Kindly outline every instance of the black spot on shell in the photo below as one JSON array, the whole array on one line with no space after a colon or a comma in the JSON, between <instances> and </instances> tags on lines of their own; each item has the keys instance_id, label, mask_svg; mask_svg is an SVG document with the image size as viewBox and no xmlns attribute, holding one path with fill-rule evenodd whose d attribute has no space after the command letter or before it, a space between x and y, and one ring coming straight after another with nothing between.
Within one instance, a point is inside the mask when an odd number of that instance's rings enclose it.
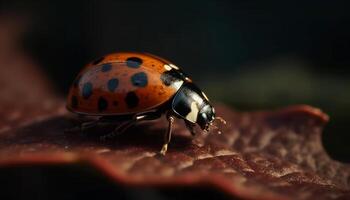
<instances>
[{"instance_id":1,"label":"black spot on shell","mask_svg":"<svg viewBox=\"0 0 350 200\"><path fill-rule=\"evenodd\" d=\"M111 92L114 92L116 88L117 88L119 84L119 80L116 78L112 78L114 79L110 79L107 83L108 90Z\"/></svg>"},{"instance_id":2,"label":"black spot on shell","mask_svg":"<svg viewBox=\"0 0 350 200\"><path fill-rule=\"evenodd\" d=\"M136 73L131 77L131 81L134 86L139 87L145 87L148 83L148 81L147 74L143 72L138 72L140 73Z\"/></svg>"},{"instance_id":3,"label":"black spot on shell","mask_svg":"<svg viewBox=\"0 0 350 200\"><path fill-rule=\"evenodd\" d=\"M127 66L131 68L139 68L140 66L143 62L143 60L137 57L129 57L128 59L127 57L126 64Z\"/></svg>"},{"instance_id":4,"label":"black spot on shell","mask_svg":"<svg viewBox=\"0 0 350 200\"><path fill-rule=\"evenodd\" d=\"M78 106L78 100L76 96L72 96L71 99L71 107L73 108L77 108Z\"/></svg>"},{"instance_id":5,"label":"black spot on shell","mask_svg":"<svg viewBox=\"0 0 350 200\"><path fill-rule=\"evenodd\" d=\"M137 107L138 103L139 103L139 99L135 93L136 92L128 92L125 98L125 101L128 107L129 108L133 108Z\"/></svg>"},{"instance_id":6,"label":"black spot on shell","mask_svg":"<svg viewBox=\"0 0 350 200\"><path fill-rule=\"evenodd\" d=\"M98 58L97 60L93 61L93 63L91 64L96 65L100 63L100 62L104 60L104 57L100 57L102 58Z\"/></svg>"},{"instance_id":7,"label":"black spot on shell","mask_svg":"<svg viewBox=\"0 0 350 200\"><path fill-rule=\"evenodd\" d=\"M82 90L82 96L86 99L87 99L92 95L93 85L89 82L88 82L84 84Z\"/></svg>"},{"instance_id":8,"label":"black spot on shell","mask_svg":"<svg viewBox=\"0 0 350 200\"><path fill-rule=\"evenodd\" d=\"M107 72L111 70L112 68L112 64L108 63L103 65L102 64L101 71L103 72Z\"/></svg>"},{"instance_id":9,"label":"black spot on shell","mask_svg":"<svg viewBox=\"0 0 350 200\"><path fill-rule=\"evenodd\" d=\"M108 107L108 103L106 99L102 97L101 96L98 100L98 108L99 112L101 112L107 109Z\"/></svg>"}]
</instances>

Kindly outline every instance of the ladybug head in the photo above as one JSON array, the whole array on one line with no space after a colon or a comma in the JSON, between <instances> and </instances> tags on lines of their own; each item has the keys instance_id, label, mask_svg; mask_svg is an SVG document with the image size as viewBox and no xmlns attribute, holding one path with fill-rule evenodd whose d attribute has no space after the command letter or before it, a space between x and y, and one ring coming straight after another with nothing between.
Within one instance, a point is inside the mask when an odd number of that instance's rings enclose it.
<instances>
[{"instance_id":1,"label":"ladybug head","mask_svg":"<svg viewBox=\"0 0 350 200\"><path fill-rule=\"evenodd\" d=\"M220 129L217 125L218 124L213 122L216 121L216 120L220 122L221 124L226 125L226 121L221 117L219 117L215 116L215 109L209 104L208 104L204 106L199 113L197 119L197 123L204 131L209 132L211 128L217 129L217 133L220 134L221 134L221 130Z\"/></svg>"},{"instance_id":2,"label":"ladybug head","mask_svg":"<svg viewBox=\"0 0 350 200\"><path fill-rule=\"evenodd\" d=\"M215 112L214 107L212 107L208 102L199 112L197 118L197 124L203 129L201 130L209 131L210 125L211 127L213 120L214 122L215 116Z\"/></svg>"},{"instance_id":3,"label":"ladybug head","mask_svg":"<svg viewBox=\"0 0 350 200\"><path fill-rule=\"evenodd\" d=\"M178 115L185 120L190 122L194 124L196 123L200 126L203 131L209 131L210 127L213 126L213 121L218 118L215 115L215 111L214 107L210 104L208 99L204 93L196 86L192 82L187 82L183 84L174 97L172 103L172 110Z\"/></svg>"}]
</instances>

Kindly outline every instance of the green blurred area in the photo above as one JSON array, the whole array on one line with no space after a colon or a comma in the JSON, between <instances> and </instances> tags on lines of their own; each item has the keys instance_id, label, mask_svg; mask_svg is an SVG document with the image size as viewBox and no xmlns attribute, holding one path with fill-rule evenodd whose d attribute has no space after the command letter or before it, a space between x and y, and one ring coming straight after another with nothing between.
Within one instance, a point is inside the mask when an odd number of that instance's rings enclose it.
<instances>
[{"instance_id":1,"label":"green blurred area","mask_svg":"<svg viewBox=\"0 0 350 200\"><path fill-rule=\"evenodd\" d=\"M256 63L251 66L245 66L237 73L233 75L229 74L218 77L218 76L209 82L203 81L202 85L210 97L219 102L225 102L235 109L241 111L275 109L290 105L303 104L307 104L319 108L330 116L330 121L326 126L322 137L325 147L333 158L344 161L350 162L350 146L348 142L350 139L349 129L350 111L350 80L346 78L337 76L333 74L318 73L307 69L311 68L307 63L292 57L284 57L262 63Z\"/></svg>"}]
</instances>

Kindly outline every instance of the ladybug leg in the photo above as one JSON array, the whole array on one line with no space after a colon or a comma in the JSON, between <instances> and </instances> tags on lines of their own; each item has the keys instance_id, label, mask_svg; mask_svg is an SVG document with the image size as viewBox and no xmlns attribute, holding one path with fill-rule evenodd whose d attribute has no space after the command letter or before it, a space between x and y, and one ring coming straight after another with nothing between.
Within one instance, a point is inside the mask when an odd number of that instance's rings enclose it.
<instances>
[{"instance_id":1,"label":"ladybug leg","mask_svg":"<svg viewBox=\"0 0 350 200\"><path fill-rule=\"evenodd\" d=\"M130 120L121 124L118 126L111 132L107 134L100 137L101 140L104 141L110 139L112 139L118 135L122 134L123 132L135 124L137 122L133 119L131 120Z\"/></svg>"},{"instance_id":2,"label":"ladybug leg","mask_svg":"<svg viewBox=\"0 0 350 200\"><path fill-rule=\"evenodd\" d=\"M85 122L81 123L80 127L81 131L83 131L87 129L95 127L100 123L100 119L97 120L88 122Z\"/></svg>"},{"instance_id":3,"label":"ladybug leg","mask_svg":"<svg viewBox=\"0 0 350 200\"><path fill-rule=\"evenodd\" d=\"M195 126L196 125L186 120L184 120L185 124L187 128L190 132L192 136L195 136L196 133L194 129Z\"/></svg>"},{"instance_id":4,"label":"ladybug leg","mask_svg":"<svg viewBox=\"0 0 350 200\"><path fill-rule=\"evenodd\" d=\"M172 117L172 115L168 113L167 115L167 119L169 123L168 126L168 128L164 136L164 143L160 152L160 154L165 155L167 151L168 145L171 139L171 135L174 121L175 119L173 115Z\"/></svg>"},{"instance_id":5,"label":"ladybug leg","mask_svg":"<svg viewBox=\"0 0 350 200\"><path fill-rule=\"evenodd\" d=\"M150 120L154 120L159 118L162 115L156 112L151 112L153 113L146 113L141 115L137 115L132 118L132 119L121 124L115 128L113 132L106 134L108 135L101 136L100 140L104 140L113 138L118 135L121 134L131 127L137 123L141 121Z\"/></svg>"},{"instance_id":6,"label":"ladybug leg","mask_svg":"<svg viewBox=\"0 0 350 200\"><path fill-rule=\"evenodd\" d=\"M81 122L80 125L78 125L74 127L66 129L65 132L82 132L88 129L98 126L98 124L99 124L101 120L100 119L96 119L96 120L84 122Z\"/></svg>"}]
</instances>

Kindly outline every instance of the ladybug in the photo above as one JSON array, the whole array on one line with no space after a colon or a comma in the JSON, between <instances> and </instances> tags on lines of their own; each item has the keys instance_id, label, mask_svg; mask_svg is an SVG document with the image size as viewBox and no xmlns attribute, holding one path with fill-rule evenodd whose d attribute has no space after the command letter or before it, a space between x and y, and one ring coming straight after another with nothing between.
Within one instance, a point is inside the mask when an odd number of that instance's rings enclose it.
<instances>
[{"instance_id":1,"label":"ladybug","mask_svg":"<svg viewBox=\"0 0 350 200\"><path fill-rule=\"evenodd\" d=\"M179 67L164 59L154 55L146 53L123 52L109 54L94 61L85 66L78 75L70 88L67 100L67 109L72 112L84 116L98 116L97 120L81 124L81 128L93 127L101 123L121 121L119 120L124 118L124 122L116 127L114 131L102 137L107 138L123 132L128 128L136 123L141 121L159 119L164 113L168 121L168 128L165 133L164 142L160 153L165 155L171 136L172 128L175 117L185 120L186 126L193 135L195 134L194 127L197 123L203 131L208 131L213 122L216 118L214 108L210 103L207 97Z\"/></svg>"}]
</instances>

